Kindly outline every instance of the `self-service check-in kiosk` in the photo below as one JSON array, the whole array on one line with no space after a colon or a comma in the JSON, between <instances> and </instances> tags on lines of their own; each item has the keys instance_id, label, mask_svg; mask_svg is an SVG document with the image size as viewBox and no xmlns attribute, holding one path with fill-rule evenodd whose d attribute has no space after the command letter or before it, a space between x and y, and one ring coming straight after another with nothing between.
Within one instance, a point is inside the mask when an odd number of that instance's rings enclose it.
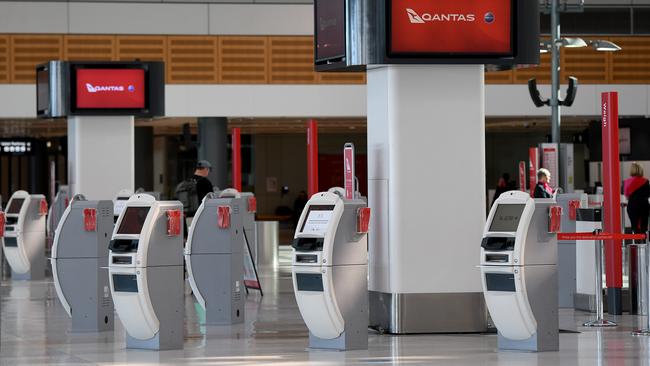
<instances>
[{"instance_id":1,"label":"self-service check-in kiosk","mask_svg":"<svg viewBox=\"0 0 650 366\"><path fill-rule=\"evenodd\" d=\"M32 195L24 191L18 191L13 194L8 203L5 215L5 229L3 241L3 249L5 257L12 270L12 279L21 280L34 280L43 279L45 274L45 255L47 203L43 195Z\"/></svg>"},{"instance_id":2,"label":"self-service check-in kiosk","mask_svg":"<svg viewBox=\"0 0 650 366\"><path fill-rule=\"evenodd\" d=\"M135 194L127 201L114 229L109 249L109 273L111 291L116 311L127 332L127 348L133 348L162 350L183 348L184 334L184 289L183 260L182 203L175 201L156 201L154 197L144 194Z\"/></svg>"},{"instance_id":3,"label":"self-service check-in kiosk","mask_svg":"<svg viewBox=\"0 0 650 366\"><path fill-rule=\"evenodd\" d=\"M498 348L502 350L555 351L559 350L557 259L557 239L555 233L549 233L549 210L557 203L552 199L533 199L527 192L511 191L501 195L493 206L484 230L484 235L481 246L481 271L484 295L489 312L498 331Z\"/></svg>"},{"instance_id":4,"label":"self-service check-in kiosk","mask_svg":"<svg viewBox=\"0 0 650 366\"><path fill-rule=\"evenodd\" d=\"M243 323L245 306L243 275L243 251L245 243L243 221L246 208L245 203L238 192L226 190L220 193L219 198L214 194L209 194L204 198L195 215L190 227L185 252L185 261L190 284L197 301L206 312L205 324L216 325Z\"/></svg>"},{"instance_id":5,"label":"self-service check-in kiosk","mask_svg":"<svg viewBox=\"0 0 650 366\"><path fill-rule=\"evenodd\" d=\"M343 189L333 189L328 192L316 193L308 202L301 215L293 243L293 282L296 299L302 317L309 329L309 342L310 348L336 349L341 350L368 349L368 333L367 229L370 212L365 201L360 199L343 200Z\"/></svg>"},{"instance_id":6,"label":"self-service check-in kiosk","mask_svg":"<svg viewBox=\"0 0 650 366\"><path fill-rule=\"evenodd\" d=\"M113 218L113 204L111 200L97 201L88 201L81 195L76 195L64 212L55 231L51 262L55 289L61 304L72 319L72 332L79 332L112 330L114 325L114 306L110 295L109 276L106 266L108 262L108 249L111 235L114 227Z\"/></svg>"}]
</instances>

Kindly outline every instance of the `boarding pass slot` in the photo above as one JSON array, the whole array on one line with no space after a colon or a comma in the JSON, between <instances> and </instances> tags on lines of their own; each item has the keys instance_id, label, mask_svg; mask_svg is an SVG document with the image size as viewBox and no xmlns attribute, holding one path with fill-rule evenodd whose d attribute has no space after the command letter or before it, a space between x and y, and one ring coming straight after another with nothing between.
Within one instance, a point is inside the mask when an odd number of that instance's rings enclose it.
<instances>
[{"instance_id":1,"label":"boarding pass slot","mask_svg":"<svg viewBox=\"0 0 650 366\"><path fill-rule=\"evenodd\" d=\"M509 263L509 255L507 254L486 254L485 257L485 262L494 263Z\"/></svg>"},{"instance_id":2,"label":"boarding pass slot","mask_svg":"<svg viewBox=\"0 0 650 366\"><path fill-rule=\"evenodd\" d=\"M318 256L316 255L296 255L296 262L299 263L317 263L318 259Z\"/></svg>"},{"instance_id":3,"label":"boarding pass slot","mask_svg":"<svg viewBox=\"0 0 650 366\"><path fill-rule=\"evenodd\" d=\"M133 258L129 256L113 256L112 259L112 264L121 265L125 265L132 264L132 262Z\"/></svg>"}]
</instances>

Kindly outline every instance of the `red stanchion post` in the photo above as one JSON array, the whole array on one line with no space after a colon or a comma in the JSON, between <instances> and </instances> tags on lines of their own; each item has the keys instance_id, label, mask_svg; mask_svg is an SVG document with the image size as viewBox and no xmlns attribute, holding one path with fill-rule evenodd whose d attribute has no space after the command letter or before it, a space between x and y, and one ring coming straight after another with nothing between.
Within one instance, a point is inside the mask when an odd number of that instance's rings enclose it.
<instances>
[{"instance_id":1,"label":"red stanchion post","mask_svg":"<svg viewBox=\"0 0 650 366\"><path fill-rule=\"evenodd\" d=\"M620 202L620 176L618 118L618 92L607 92L602 94L602 141L604 208L604 231L611 233L621 233ZM622 240L606 240L605 245L606 275L608 294L608 313L618 315L622 314Z\"/></svg>"},{"instance_id":2,"label":"red stanchion post","mask_svg":"<svg viewBox=\"0 0 650 366\"><path fill-rule=\"evenodd\" d=\"M308 175L308 193L309 197L319 192L318 181L319 174L318 169L318 124L316 120L312 119L307 124L307 153Z\"/></svg>"},{"instance_id":3,"label":"red stanchion post","mask_svg":"<svg viewBox=\"0 0 650 366\"><path fill-rule=\"evenodd\" d=\"M240 192L242 191L242 168L241 145L241 132L240 128L232 128L232 141L231 145L232 147L232 184L235 189Z\"/></svg>"}]
</instances>

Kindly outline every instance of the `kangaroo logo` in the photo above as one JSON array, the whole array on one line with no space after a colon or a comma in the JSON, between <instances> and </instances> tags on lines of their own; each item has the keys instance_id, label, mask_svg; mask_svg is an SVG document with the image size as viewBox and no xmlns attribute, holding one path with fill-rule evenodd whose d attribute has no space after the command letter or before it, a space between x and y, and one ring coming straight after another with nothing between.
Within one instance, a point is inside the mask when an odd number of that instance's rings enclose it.
<instances>
[{"instance_id":1,"label":"kangaroo logo","mask_svg":"<svg viewBox=\"0 0 650 366\"><path fill-rule=\"evenodd\" d=\"M92 85L88 83L86 83L86 87L88 92L91 93L96 93L97 91L97 89Z\"/></svg>"},{"instance_id":2,"label":"kangaroo logo","mask_svg":"<svg viewBox=\"0 0 650 366\"><path fill-rule=\"evenodd\" d=\"M413 24L424 24L425 22L420 15L416 14L418 13L413 10L414 9L408 8L406 10L409 17L410 22Z\"/></svg>"}]
</instances>

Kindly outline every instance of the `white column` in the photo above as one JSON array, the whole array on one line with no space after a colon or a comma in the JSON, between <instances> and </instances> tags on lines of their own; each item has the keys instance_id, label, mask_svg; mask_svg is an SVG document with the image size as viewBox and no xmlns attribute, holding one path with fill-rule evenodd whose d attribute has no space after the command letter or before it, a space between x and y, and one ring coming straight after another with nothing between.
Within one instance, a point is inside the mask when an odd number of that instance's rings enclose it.
<instances>
[{"instance_id":1,"label":"white column","mask_svg":"<svg viewBox=\"0 0 650 366\"><path fill-rule=\"evenodd\" d=\"M123 189L134 190L134 120L133 116L125 117L87 117L69 117L68 122L68 181L72 195L77 194L83 194L90 200L106 199L113 199L117 192Z\"/></svg>"},{"instance_id":2,"label":"white column","mask_svg":"<svg viewBox=\"0 0 650 366\"><path fill-rule=\"evenodd\" d=\"M479 264L480 246L486 213L485 174L484 67L475 65L408 66L382 66L368 71L368 156L369 204L373 211L369 244L369 267L371 302L383 296L381 311L393 314L377 314L371 305L371 322L384 316L390 324L381 324L397 333L429 332L477 331L482 318L482 290L480 273L475 267ZM439 308L436 315L447 319L430 319L432 310L426 303Z\"/></svg>"}]
</instances>

